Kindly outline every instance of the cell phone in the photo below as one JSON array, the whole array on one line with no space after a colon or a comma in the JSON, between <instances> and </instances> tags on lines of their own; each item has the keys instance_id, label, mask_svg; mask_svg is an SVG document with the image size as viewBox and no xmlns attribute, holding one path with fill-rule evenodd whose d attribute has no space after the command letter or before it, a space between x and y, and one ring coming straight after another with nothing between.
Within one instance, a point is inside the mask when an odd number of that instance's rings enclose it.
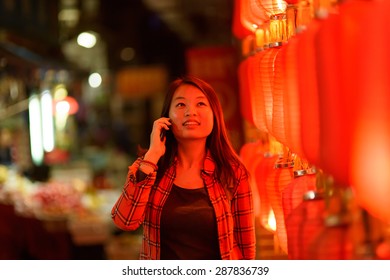
<instances>
[{"instance_id":1,"label":"cell phone","mask_svg":"<svg viewBox=\"0 0 390 280\"><path fill-rule=\"evenodd\" d=\"M160 135L160 140L163 141L165 137L166 133L166 130L164 129L162 129Z\"/></svg>"},{"instance_id":2,"label":"cell phone","mask_svg":"<svg viewBox=\"0 0 390 280\"><path fill-rule=\"evenodd\" d=\"M160 134L160 140L163 141L164 141L164 138L165 140L167 130L163 128L162 127ZM171 122L170 118L168 121Z\"/></svg>"}]
</instances>

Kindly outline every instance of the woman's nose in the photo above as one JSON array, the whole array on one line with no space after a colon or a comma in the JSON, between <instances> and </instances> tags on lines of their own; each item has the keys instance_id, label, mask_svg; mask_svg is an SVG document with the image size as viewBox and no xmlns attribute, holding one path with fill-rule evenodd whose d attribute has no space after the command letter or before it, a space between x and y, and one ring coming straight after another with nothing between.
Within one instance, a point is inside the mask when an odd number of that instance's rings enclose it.
<instances>
[{"instance_id":1,"label":"woman's nose","mask_svg":"<svg viewBox=\"0 0 390 280\"><path fill-rule=\"evenodd\" d=\"M187 116L194 115L198 114L196 112L196 108L192 107L193 106L188 106L185 112L186 117Z\"/></svg>"}]
</instances>

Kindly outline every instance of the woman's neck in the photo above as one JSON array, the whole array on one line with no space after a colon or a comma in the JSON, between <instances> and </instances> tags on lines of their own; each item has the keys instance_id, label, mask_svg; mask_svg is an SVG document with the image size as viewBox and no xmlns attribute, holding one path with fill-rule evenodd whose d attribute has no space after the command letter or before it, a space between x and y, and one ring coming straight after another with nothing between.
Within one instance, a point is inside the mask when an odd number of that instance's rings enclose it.
<instances>
[{"instance_id":1,"label":"woman's neck","mask_svg":"<svg viewBox=\"0 0 390 280\"><path fill-rule=\"evenodd\" d=\"M178 150L178 163L184 168L190 168L196 166L203 165L203 162L206 155L206 148L205 143L200 144L190 143L192 144L184 145L180 145L179 143Z\"/></svg>"}]
</instances>

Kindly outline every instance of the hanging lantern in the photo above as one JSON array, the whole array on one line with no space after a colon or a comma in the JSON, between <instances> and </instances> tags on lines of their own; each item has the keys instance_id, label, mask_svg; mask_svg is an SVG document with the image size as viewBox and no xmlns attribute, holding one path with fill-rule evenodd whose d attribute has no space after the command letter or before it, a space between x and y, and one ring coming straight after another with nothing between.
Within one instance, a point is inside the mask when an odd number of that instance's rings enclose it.
<instances>
[{"instance_id":1,"label":"hanging lantern","mask_svg":"<svg viewBox=\"0 0 390 280\"><path fill-rule=\"evenodd\" d=\"M282 202L284 217L287 218L294 209L302 203L304 194L310 191L315 191L316 187L316 173L313 171L308 169L306 170L297 170L293 172L294 176L292 181L286 186L282 192Z\"/></svg>"},{"instance_id":2,"label":"hanging lantern","mask_svg":"<svg viewBox=\"0 0 390 280\"><path fill-rule=\"evenodd\" d=\"M349 103L346 97L346 93L342 91L342 84L343 76L349 67L342 62L344 54L342 54L340 46L344 33L341 29L341 18L339 14L330 14L327 19L323 21L317 35L316 46L318 50L317 57L317 63L318 83L320 122L320 167L327 173L331 174L337 182L343 185L349 185L349 165L351 141L350 125L352 116L353 105Z\"/></svg>"},{"instance_id":3,"label":"hanging lantern","mask_svg":"<svg viewBox=\"0 0 390 280\"><path fill-rule=\"evenodd\" d=\"M283 79L277 85L277 77L275 77L275 94L278 90L278 87L283 88L284 94L283 100L284 116L284 124L285 134L284 132L285 140L283 143L289 147L291 151L303 157L301 141L299 96L298 83L298 68L297 63L298 41L295 36L297 29L302 28L310 23L311 19L310 6L306 1L301 1L298 6L297 1L296 2L297 6L292 3L287 6L286 15L286 36L288 40L287 44L284 45L282 50L284 58L283 65ZM275 67L275 72L277 72L277 67ZM277 65L277 60L274 64Z\"/></svg>"},{"instance_id":4,"label":"hanging lantern","mask_svg":"<svg viewBox=\"0 0 390 280\"><path fill-rule=\"evenodd\" d=\"M322 17L313 18L303 31L296 35L297 41L297 60L298 84L300 111L300 128L301 134L302 156L316 166L321 166L320 159L320 144L322 132L320 126L320 119L319 80L323 74L318 68L318 59L319 48L317 47L319 34L319 29L322 28L323 22L329 19L323 19L324 15L331 11L332 4L332 0L320 1L317 0L309 3L316 15ZM336 15L329 14L333 19ZM324 45L323 49L326 53L326 48ZM329 35L332 36L330 31Z\"/></svg>"},{"instance_id":5,"label":"hanging lantern","mask_svg":"<svg viewBox=\"0 0 390 280\"><path fill-rule=\"evenodd\" d=\"M324 221L325 201L323 195L315 191L309 191L302 196L302 202L297 207L293 209L288 217L286 217L286 228L288 239L288 258L295 260L310 259L309 249L311 243L324 228Z\"/></svg>"},{"instance_id":6,"label":"hanging lantern","mask_svg":"<svg viewBox=\"0 0 390 280\"><path fill-rule=\"evenodd\" d=\"M262 59L264 55L267 51L263 51L261 52L257 52L249 61L249 72L251 84L250 89L250 94L253 113L253 117L255 125L258 129L264 132L268 132L266 123L265 105L265 101L263 93L263 86L262 82L261 69L260 67Z\"/></svg>"},{"instance_id":7,"label":"hanging lantern","mask_svg":"<svg viewBox=\"0 0 390 280\"><path fill-rule=\"evenodd\" d=\"M264 103L264 109L263 114L265 114L265 121L266 127L268 132L272 134L272 127L273 105L273 95L272 95L274 75L273 68L274 58L278 49L276 48L272 48L265 50L260 63L260 73L259 78L261 86L261 91L260 93L263 97Z\"/></svg>"},{"instance_id":8,"label":"hanging lantern","mask_svg":"<svg viewBox=\"0 0 390 280\"><path fill-rule=\"evenodd\" d=\"M298 67L297 55L298 49L298 41L296 37L292 37L289 41L285 48L286 56L286 60L285 64L286 70L285 84L286 88L286 94L284 100L284 118L285 126L286 144L290 149L292 151L302 157L304 157L302 145L301 132L301 128L300 115L301 111L300 104L300 98L298 86L298 74L299 76Z\"/></svg>"},{"instance_id":9,"label":"hanging lantern","mask_svg":"<svg viewBox=\"0 0 390 280\"><path fill-rule=\"evenodd\" d=\"M282 46L276 55L274 66L274 85L272 93L273 93L273 112L272 123L273 127L272 132L278 141L289 147L293 151L299 150L300 151L298 143L300 143L299 134L300 136L299 125L299 111L297 98L296 79L294 69L292 63L292 52L294 45L292 38L287 44L282 45ZM291 138L295 136L298 140ZM291 144L295 145L293 150Z\"/></svg>"},{"instance_id":10,"label":"hanging lantern","mask_svg":"<svg viewBox=\"0 0 390 280\"><path fill-rule=\"evenodd\" d=\"M312 241L308 249L308 259L315 260L352 260L354 255L353 251L354 247L350 233L350 225L348 222L344 221L342 217L338 215L334 215L326 218L325 221L325 226L321 232L317 234L316 238Z\"/></svg>"},{"instance_id":11,"label":"hanging lantern","mask_svg":"<svg viewBox=\"0 0 390 280\"><path fill-rule=\"evenodd\" d=\"M272 172L276 162L279 156L268 153L265 153L260 161L256 165L254 174L256 183L256 187L260 198L260 211L259 216L261 225L265 228L269 229L269 216L272 209L268 195L266 183L268 176Z\"/></svg>"},{"instance_id":12,"label":"hanging lantern","mask_svg":"<svg viewBox=\"0 0 390 280\"><path fill-rule=\"evenodd\" d=\"M264 55L269 46L269 25L270 24L266 23L256 30L255 36L256 38L255 48L257 50L254 55L249 61L249 68L250 90L250 94L253 113L253 117L255 125L261 132L269 133L266 125L265 110L265 103L264 96L262 91L263 87L261 76L261 62Z\"/></svg>"},{"instance_id":13,"label":"hanging lantern","mask_svg":"<svg viewBox=\"0 0 390 280\"><path fill-rule=\"evenodd\" d=\"M299 96L299 108L300 120L299 125L300 129L302 150L303 157L313 164L318 166L319 160L320 138L319 109L319 105L318 88L316 62L317 59L316 54L315 40L321 23L321 20L315 19L307 27L304 31L296 35L297 49L297 59L296 57L298 77L297 78L297 84Z\"/></svg>"},{"instance_id":14,"label":"hanging lantern","mask_svg":"<svg viewBox=\"0 0 390 280\"><path fill-rule=\"evenodd\" d=\"M282 45L280 48L276 49L277 51L275 55L273 71L274 71L273 87L272 92L272 127L271 132L274 137L282 144L287 145L285 123L285 113L284 100L286 97L287 92L286 81L286 45Z\"/></svg>"},{"instance_id":15,"label":"hanging lantern","mask_svg":"<svg viewBox=\"0 0 390 280\"><path fill-rule=\"evenodd\" d=\"M248 25L243 23L245 22L242 18L242 11L243 7L242 7L245 1L241 0L235 0L234 2L232 26L232 32L236 38L240 39L244 39L248 35L252 34L251 28L248 28Z\"/></svg>"},{"instance_id":16,"label":"hanging lantern","mask_svg":"<svg viewBox=\"0 0 390 280\"><path fill-rule=\"evenodd\" d=\"M287 237L285 225L285 222L282 204L282 197L281 195L285 187L290 183L293 178L293 168L294 164L293 161L287 161L282 158L277 161L274 168L267 178L266 183L267 192L270 203L275 216L276 224L276 234L278 238L281 249L286 253L288 253L287 241Z\"/></svg>"},{"instance_id":17,"label":"hanging lantern","mask_svg":"<svg viewBox=\"0 0 390 280\"><path fill-rule=\"evenodd\" d=\"M260 65L260 75L258 76L259 82L261 86L261 90L260 94L262 95L264 102L264 111L261 113L265 114L265 122L267 131L273 135L272 131L273 127L272 123L273 119L273 94L274 72L274 61L277 54L280 48L280 46L276 47L273 47L265 50L261 58Z\"/></svg>"},{"instance_id":18,"label":"hanging lantern","mask_svg":"<svg viewBox=\"0 0 390 280\"><path fill-rule=\"evenodd\" d=\"M326 210L326 202L324 196L321 192L314 191L310 191L304 195L304 199L303 203L305 206L303 223L302 224L302 231L299 237L299 241L300 251L299 259L310 260L310 253L311 244L315 239L324 229L324 214Z\"/></svg>"},{"instance_id":19,"label":"hanging lantern","mask_svg":"<svg viewBox=\"0 0 390 280\"><path fill-rule=\"evenodd\" d=\"M326 211L323 212L324 218L324 227L311 242L307 251L309 259L334 260L345 260L354 259L355 255L355 251L354 249L358 238L355 237L361 234L356 231L357 212L360 210L356 206L355 199L350 188L337 186L336 182L326 181L324 187L326 203Z\"/></svg>"},{"instance_id":20,"label":"hanging lantern","mask_svg":"<svg viewBox=\"0 0 390 280\"><path fill-rule=\"evenodd\" d=\"M270 114L270 119L267 123L267 127L271 134L280 142L286 144L284 124L284 117L283 100L285 93L285 89L284 85L285 81L285 53L283 52L284 46L287 40L286 31L286 17L284 13L270 16L270 46L271 46L269 54L268 61L264 61L262 64L265 74L264 78L268 80L269 86L265 85L263 88L263 94L265 95L266 107L269 106L269 110L266 109L266 114Z\"/></svg>"}]
</instances>

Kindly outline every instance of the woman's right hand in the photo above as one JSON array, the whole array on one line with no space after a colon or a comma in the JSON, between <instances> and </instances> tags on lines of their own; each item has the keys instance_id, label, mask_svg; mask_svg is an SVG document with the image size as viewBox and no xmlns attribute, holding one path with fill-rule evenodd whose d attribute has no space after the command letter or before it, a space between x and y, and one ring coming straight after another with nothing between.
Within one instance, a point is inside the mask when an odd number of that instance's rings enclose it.
<instances>
[{"instance_id":1,"label":"woman's right hand","mask_svg":"<svg viewBox=\"0 0 390 280\"><path fill-rule=\"evenodd\" d=\"M150 135L150 145L148 150L144 157L144 159L150 161L154 163L157 163L161 156L165 155L166 146L165 148L166 136L161 139L160 135L167 130L169 130L171 125L170 119L165 117L162 117L154 121L152 131Z\"/></svg>"}]
</instances>

